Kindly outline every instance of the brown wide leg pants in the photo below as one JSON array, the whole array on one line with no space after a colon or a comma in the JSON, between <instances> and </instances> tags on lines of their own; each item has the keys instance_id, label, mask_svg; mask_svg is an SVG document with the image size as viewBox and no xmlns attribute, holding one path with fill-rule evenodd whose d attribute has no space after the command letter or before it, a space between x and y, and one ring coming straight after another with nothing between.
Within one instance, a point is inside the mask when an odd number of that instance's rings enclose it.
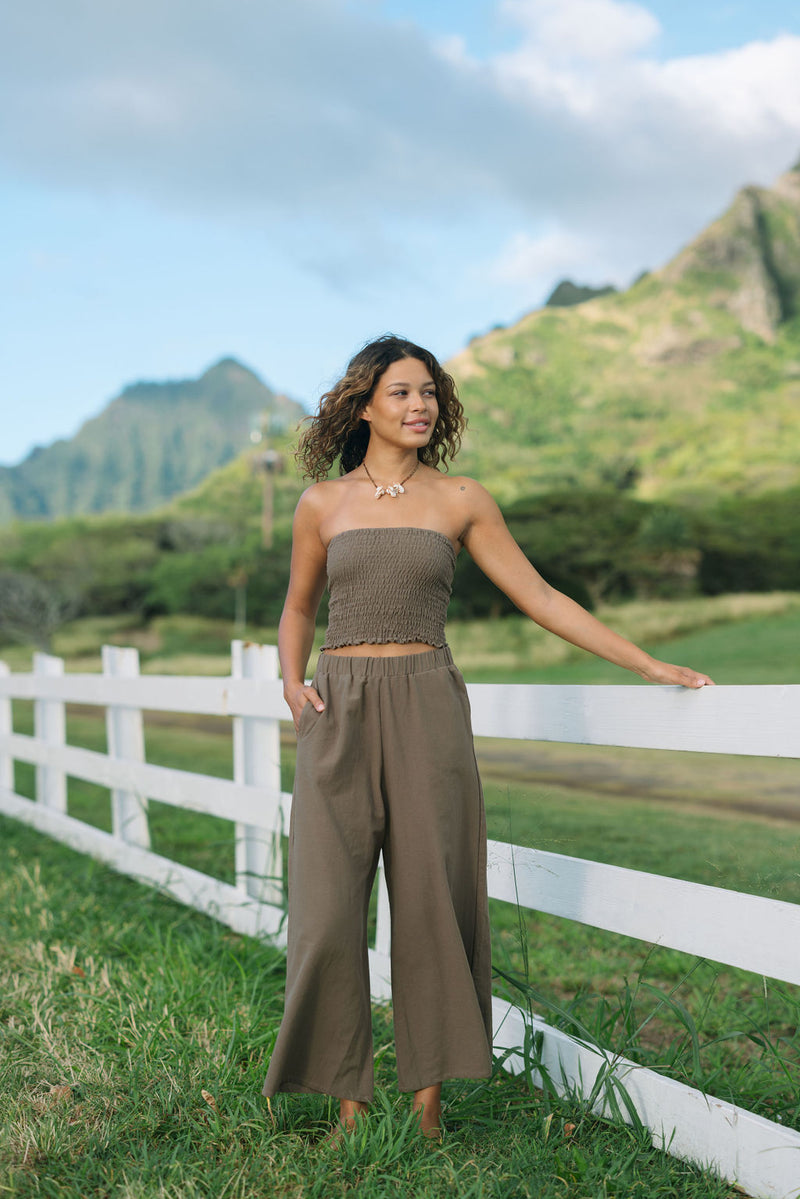
<instances>
[{"instance_id":1,"label":"brown wide leg pants","mask_svg":"<svg viewBox=\"0 0 800 1199\"><path fill-rule=\"evenodd\" d=\"M312 1091L368 1103L373 1093L371 1013L367 948L367 910L379 854L382 848L392 917L392 992L399 1089L411 1092L453 1077L487 1077L491 1069L490 947L486 887L486 835L482 792L476 765L465 685L447 647L393 658L321 655L314 682L326 705L321 714L308 703L301 713L290 836L288 945L285 1011L262 1092L269 1097L279 1091Z\"/></svg>"}]
</instances>

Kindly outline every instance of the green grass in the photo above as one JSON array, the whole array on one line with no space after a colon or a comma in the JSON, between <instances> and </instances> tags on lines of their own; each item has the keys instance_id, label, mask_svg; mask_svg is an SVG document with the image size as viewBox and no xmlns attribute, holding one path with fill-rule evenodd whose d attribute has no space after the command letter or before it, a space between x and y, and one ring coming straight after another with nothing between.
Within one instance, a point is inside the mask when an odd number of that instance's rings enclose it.
<instances>
[{"instance_id":1,"label":"green grass","mask_svg":"<svg viewBox=\"0 0 800 1199\"><path fill-rule=\"evenodd\" d=\"M490 1081L445 1084L446 1134L441 1148L410 1135L407 1097L396 1096L390 1015L387 1008L374 1009L377 1103L357 1136L341 1150L325 1149L319 1141L334 1112L322 1096L291 1096L274 1102L274 1124L259 1092L282 1008L283 955L218 925L13 822L1 820L3 852L0 901L4 913L0 970L0 1094L0 1184L5 1195L51 1199L99 1196L123 1199L238 1199L356 1194L372 1199L406 1196L561 1199L625 1199L632 1195L718 1199L731 1195L729 1186L652 1148L642 1132L598 1121L581 1104L530 1092L523 1081L498 1070Z\"/></svg>"},{"instance_id":2,"label":"green grass","mask_svg":"<svg viewBox=\"0 0 800 1199\"><path fill-rule=\"evenodd\" d=\"M785 649L797 636L800 625L800 592L775 592L641 601L599 606L596 615L616 630L657 655L672 661L687 660L726 683L775 683L796 681L795 661ZM122 617L89 617L69 623L54 634L52 652L65 660L67 671L100 671L100 646L105 643L138 647L143 674L226 674L230 672L230 641L237 636L264 644L276 644L278 628L248 626L246 630L236 630L231 622L184 615L157 617L144 627ZM446 632L457 663L470 681L599 683L639 683L634 676L564 642L520 615L495 620L449 621ZM11 645L0 647L0 655L14 671L30 671L33 646ZM319 626L309 667L311 673L325 630Z\"/></svg>"},{"instance_id":3,"label":"green grass","mask_svg":"<svg viewBox=\"0 0 800 1199\"><path fill-rule=\"evenodd\" d=\"M797 661L786 649L800 640L800 594L790 592L747 596L734 595L667 601L636 602L598 608L598 617L660 659L694 667L711 675L717 683L731 685L797 683ZM466 677L473 682L549 683L643 685L637 676L557 639L520 615L492 622L466 622L448 627L448 639Z\"/></svg>"},{"instance_id":4,"label":"green grass","mask_svg":"<svg viewBox=\"0 0 800 1199\"><path fill-rule=\"evenodd\" d=\"M0 1158L18 1195L321 1195L365 1187L367 1195L390 1195L417 1194L582 1196L632 1194L718 1196L729 1191L649 1149L638 1133L597 1122L579 1104L528 1094L523 1084L500 1073L490 1084L448 1084L448 1136L442 1150L405 1143L407 1104L395 1098L389 1013L375 1009L379 1097L362 1139L336 1158L315 1145L330 1110L322 1098L294 1098L276 1105L276 1128L269 1123L258 1093L281 1003L281 958L10 822L1 822L6 853L2 969L0 1034L8 1040L0 1071L6 1103ZM515 743L479 743L490 837L800 903L795 764L783 761L541 744L522 762ZM537 1009L558 1025L709 1092L800 1128L799 990L717 965L500 902L491 904L498 992ZM794 598L761 597L763 612L670 606L618 609L619 622L675 632L673 640L649 646L674 661L691 661L723 681L792 682L785 646L799 624ZM231 778L232 748L227 721L145 714L148 761ZM151 803L153 849L232 882L232 826L224 821ZM531 672L531 681L634 681L583 655ZM108 792L70 779L69 811L92 823L110 828ZM105 722L86 708L68 708L68 741L104 750ZM164 652L198 656L185 627L161 628L152 663ZM471 640L476 663L491 650L492 635L520 638L506 621ZM282 748L283 787L290 789L294 762L292 738ZM28 731L32 723L31 703L14 702L16 730ZM17 763L16 789L33 795L33 768ZM222 658L223 633L203 629L204 649ZM199 1092L216 1096L217 1115Z\"/></svg>"}]
</instances>

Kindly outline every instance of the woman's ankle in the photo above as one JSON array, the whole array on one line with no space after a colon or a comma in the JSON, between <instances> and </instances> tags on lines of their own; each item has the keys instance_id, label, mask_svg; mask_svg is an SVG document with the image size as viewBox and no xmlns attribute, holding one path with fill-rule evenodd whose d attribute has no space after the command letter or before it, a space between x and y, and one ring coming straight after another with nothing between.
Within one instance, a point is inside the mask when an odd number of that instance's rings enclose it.
<instances>
[{"instance_id":1,"label":"woman's ankle","mask_svg":"<svg viewBox=\"0 0 800 1199\"><path fill-rule=\"evenodd\" d=\"M368 1104L360 1101L342 1099L340 1102L339 1121L346 1127L352 1127L357 1117L367 1114L368 1110Z\"/></svg>"},{"instance_id":2,"label":"woman's ankle","mask_svg":"<svg viewBox=\"0 0 800 1199\"><path fill-rule=\"evenodd\" d=\"M441 1083L418 1090L414 1095L413 1111L418 1114L419 1126L420 1130L424 1135L434 1137L441 1134Z\"/></svg>"}]
</instances>

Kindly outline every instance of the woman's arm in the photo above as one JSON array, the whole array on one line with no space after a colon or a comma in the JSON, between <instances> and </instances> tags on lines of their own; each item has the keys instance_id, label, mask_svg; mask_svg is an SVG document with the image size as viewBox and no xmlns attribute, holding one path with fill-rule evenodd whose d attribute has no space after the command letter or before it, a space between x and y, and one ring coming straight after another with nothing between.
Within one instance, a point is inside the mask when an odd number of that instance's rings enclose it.
<instances>
[{"instance_id":1,"label":"woman's arm","mask_svg":"<svg viewBox=\"0 0 800 1199\"><path fill-rule=\"evenodd\" d=\"M529 562L511 535L496 503L485 489L473 481L465 481L468 490L469 524L461 540L478 566L512 601L518 608L537 623L567 641L615 664L630 670L650 682L698 688L713 682L708 676L687 668L661 662L606 626L578 604L548 584Z\"/></svg>"},{"instance_id":2,"label":"woman's arm","mask_svg":"<svg viewBox=\"0 0 800 1199\"><path fill-rule=\"evenodd\" d=\"M319 712L325 705L315 689L304 684L305 672L313 643L316 615L326 582L326 549L319 537L319 517L317 496L313 485L301 497L294 515L290 581L279 626L278 644L285 698L290 708L296 730L301 710L307 702L312 702Z\"/></svg>"}]
</instances>

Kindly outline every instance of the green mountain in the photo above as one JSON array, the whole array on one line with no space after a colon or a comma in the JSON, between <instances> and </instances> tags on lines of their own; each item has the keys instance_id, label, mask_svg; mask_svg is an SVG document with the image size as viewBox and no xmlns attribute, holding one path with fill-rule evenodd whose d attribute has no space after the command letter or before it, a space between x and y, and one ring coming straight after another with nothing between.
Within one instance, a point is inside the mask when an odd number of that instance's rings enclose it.
<instances>
[{"instance_id":1,"label":"green mountain","mask_svg":"<svg viewBox=\"0 0 800 1199\"><path fill-rule=\"evenodd\" d=\"M545 302L545 307L570 307L598 297L614 293L618 290L610 284L597 288L585 285L579 285L568 279L565 279L558 283Z\"/></svg>"},{"instance_id":2,"label":"green mountain","mask_svg":"<svg viewBox=\"0 0 800 1199\"><path fill-rule=\"evenodd\" d=\"M800 163L771 188L745 187L728 210L662 269L643 276L625 292L606 295L569 307L548 307L532 312L514 325L477 338L448 364L458 383L470 423L458 469L478 477L505 503L525 494L568 489L618 488L643 498L668 498L705 503L721 493L746 495L789 488L800 483Z\"/></svg>"},{"instance_id":3,"label":"green mountain","mask_svg":"<svg viewBox=\"0 0 800 1199\"><path fill-rule=\"evenodd\" d=\"M270 390L253 372L230 357L215 364L198 379L160 383L140 382L128 387L96 417L86 422L75 436L32 451L24 461L12 467L0 467L0 524L16 518L50 519L69 515L113 511L144 512L195 486L212 471L239 455L250 442L250 435L265 419L293 427L304 412L299 404Z\"/></svg>"},{"instance_id":4,"label":"green mountain","mask_svg":"<svg viewBox=\"0 0 800 1199\"><path fill-rule=\"evenodd\" d=\"M725 496L771 494L800 485L800 164L769 189L746 187L736 197L730 209L661 270L642 275L629 290L584 297L587 290L571 283L560 285L562 302L534 311L515 324L477 337L446 365L457 380L470 424L454 470L478 477L505 506L523 497L549 492L621 490L635 498L693 501L706 508ZM206 513L223 513L235 523L237 510L257 522L261 485L246 454L172 502L176 516L199 518ZM275 480L275 523L286 526L301 488L287 441L282 447L287 472Z\"/></svg>"},{"instance_id":5,"label":"green mountain","mask_svg":"<svg viewBox=\"0 0 800 1199\"><path fill-rule=\"evenodd\" d=\"M546 306L474 340L447 365L458 381L470 425L455 469L479 477L503 504L544 492L617 489L642 499L667 499L707 506L723 495L753 496L800 486L800 163L769 188L745 187L728 210L662 269L641 276L627 291L585 297L587 288L562 284ZM144 512L174 502L176 517L198 519L221 512L234 525L258 521L262 481L255 472L250 434L262 413L278 412L292 431L302 414L301 406L272 392L252 371L227 358L196 380L130 386L72 438L32 452L19 466L0 468L0 522L110 511ZM280 438L286 471L275 479L275 525L286 523L301 487L285 437Z\"/></svg>"}]
</instances>

